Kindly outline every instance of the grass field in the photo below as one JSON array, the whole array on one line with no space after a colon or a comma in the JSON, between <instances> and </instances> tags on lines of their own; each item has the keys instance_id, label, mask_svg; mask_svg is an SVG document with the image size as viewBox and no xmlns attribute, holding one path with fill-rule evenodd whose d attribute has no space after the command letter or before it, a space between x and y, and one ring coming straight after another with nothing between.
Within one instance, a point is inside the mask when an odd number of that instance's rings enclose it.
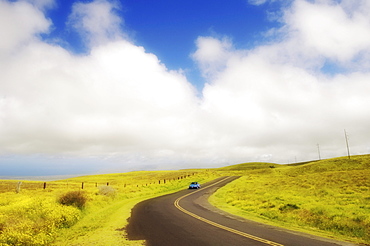
<instances>
[{"instance_id":1,"label":"grass field","mask_svg":"<svg viewBox=\"0 0 370 246\"><path fill-rule=\"evenodd\" d=\"M232 171L245 170L245 175L239 179L217 191L210 199L212 204L230 212L244 217L298 230L304 231L339 239L370 245L370 155L353 157L349 160L348 158L336 158L298 165L275 166L261 163L257 168L255 164L242 164L222 169Z\"/></svg>"},{"instance_id":2,"label":"grass field","mask_svg":"<svg viewBox=\"0 0 370 246\"><path fill-rule=\"evenodd\" d=\"M220 189L210 198L210 202L219 208L244 217L297 230L368 245L370 241L370 155L353 157L349 160L345 158L340 158L289 165L281 165L269 163L246 163L217 169L168 171L151 172L147 171L79 177L46 183L33 181L25 181L19 186L18 181L0 180L0 245L71 245L143 245L142 241L128 241L125 237L125 227L133 206L141 201L187 188L189 182L196 181L203 183L221 176L232 175L242 176L241 178ZM69 205L62 205L59 199L74 190L86 200L83 206Z\"/></svg>"},{"instance_id":3,"label":"grass field","mask_svg":"<svg viewBox=\"0 0 370 246\"><path fill-rule=\"evenodd\" d=\"M191 181L205 182L216 178L219 173L214 171L198 170L188 170L184 171L134 172L129 173L86 176L51 182L47 182L45 190L43 182L23 181L19 193L15 192L19 181L2 180L0 187L0 246L11 245L69 245L142 245L142 242L132 242L125 239L125 227L132 208L135 204L143 200L185 189ZM58 201L59 197L71 191L80 191L87 200L86 204L83 208L61 205Z\"/></svg>"}]
</instances>

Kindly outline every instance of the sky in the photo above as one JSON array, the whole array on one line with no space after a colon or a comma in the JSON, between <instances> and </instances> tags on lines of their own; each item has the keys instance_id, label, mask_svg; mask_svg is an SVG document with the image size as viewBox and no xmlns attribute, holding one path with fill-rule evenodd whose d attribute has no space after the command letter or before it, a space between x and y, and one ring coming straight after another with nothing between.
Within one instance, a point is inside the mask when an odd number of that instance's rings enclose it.
<instances>
[{"instance_id":1,"label":"sky","mask_svg":"<svg viewBox=\"0 0 370 246\"><path fill-rule=\"evenodd\" d=\"M230 1L116 0L65 1L57 0L0 0L0 176L59 175L122 172L137 170L158 170L218 167L247 162L269 162L283 164L313 160L347 155L345 132L348 137L350 155L370 154L370 15L370 2L366 0L237 0Z\"/></svg>"}]
</instances>

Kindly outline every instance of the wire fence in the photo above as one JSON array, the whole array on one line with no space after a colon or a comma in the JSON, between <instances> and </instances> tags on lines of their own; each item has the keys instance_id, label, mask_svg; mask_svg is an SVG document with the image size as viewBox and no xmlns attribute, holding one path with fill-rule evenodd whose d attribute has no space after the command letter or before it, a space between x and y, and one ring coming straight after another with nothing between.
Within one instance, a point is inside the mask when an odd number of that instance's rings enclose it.
<instances>
[{"instance_id":1,"label":"wire fence","mask_svg":"<svg viewBox=\"0 0 370 246\"><path fill-rule=\"evenodd\" d=\"M115 188L138 187L148 186L153 185L161 185L188 178L195 175L194 173L190 174L186 174L179 176L175 177L171 176L166 178L147 180L149 179L141 180L137 180L128 178L124 180L115 180L94 182L94 181L83 182L63 180L64 181L50 181L46 182L42 181L26 181L4 180L0 180L0 193L9 192L19 192L22 190L43 190L66 189L79 189L84 190L94 188L101 186L114 186Z\"/></svg>"}]
</instances>

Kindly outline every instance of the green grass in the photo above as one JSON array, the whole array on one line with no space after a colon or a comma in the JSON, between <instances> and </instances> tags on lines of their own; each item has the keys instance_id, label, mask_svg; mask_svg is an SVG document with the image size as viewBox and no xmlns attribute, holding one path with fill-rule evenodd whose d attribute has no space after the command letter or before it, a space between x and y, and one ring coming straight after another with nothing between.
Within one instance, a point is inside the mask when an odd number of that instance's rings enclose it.
<instances>
[{"instance_id":1,"label":"green grass","mask_svg":"<svg viewBox=\"0 0 370 246\"><path fill-rule=\"evenodd\" d=\"M370 243L370 155L353 157L349 160L345 158L337 158L298 165L284 166L273 168L249 169L244 176L232 183L218 190L209 200L212 204L232 213L251 219L289 228L313 233L324 236L360 243ZM242 169L246 170L246 164L242 164ZM232 170L237 170L236 166Z\"/></svg>"}]
</instances>

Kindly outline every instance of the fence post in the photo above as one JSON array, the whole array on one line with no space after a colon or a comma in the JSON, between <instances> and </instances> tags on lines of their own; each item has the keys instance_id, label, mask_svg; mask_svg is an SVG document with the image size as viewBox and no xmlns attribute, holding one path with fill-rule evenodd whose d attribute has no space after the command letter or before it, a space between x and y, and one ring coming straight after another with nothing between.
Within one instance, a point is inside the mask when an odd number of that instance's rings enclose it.
<instances>
[{"instance_id":1,"label":"fence post","mask_svg":"<svg viewBox=\"0 0 370 246\"><path fill-rule=\"evenodd\" d=\"M43 189L46 189L46 182L44 182L43 187Z\"/></svg>"},{"instance_id":2,"label":"fence post","mask_svg":"<svg viewBox=\"0 0 370 246\"><path fill-rule=\"evenodd\" d=\"M84 189L84 182L82 182L81 189Z\"/></svg>"},{"instance_id":3,"label":"fence post","mask_svg":"<svg viewBox=\"0 0 370 246\"><path fill-rule=\"evenodd\" d=\"M160 179L159 181L159 185L161 183Z\"/></svg>"},{"instance_id":4,"label":"fence post","mask_svg":"<svg viewBox=\"0 0 370 246\"><path fill-rule=\"evenodd\" d=\"M20 180L17 184L16 189L16 193L19 193L20 191L22 182Z\"/></svg>"},{"instance_id":5,"label":"fence post","mask_svg":"<svg viewBox=\"0 0 370 246\"><path fill-rule=\"evenodd\" d=\"M107 186L109 186L109 182L107 182Z\"/></svg>"}]
</instances>

